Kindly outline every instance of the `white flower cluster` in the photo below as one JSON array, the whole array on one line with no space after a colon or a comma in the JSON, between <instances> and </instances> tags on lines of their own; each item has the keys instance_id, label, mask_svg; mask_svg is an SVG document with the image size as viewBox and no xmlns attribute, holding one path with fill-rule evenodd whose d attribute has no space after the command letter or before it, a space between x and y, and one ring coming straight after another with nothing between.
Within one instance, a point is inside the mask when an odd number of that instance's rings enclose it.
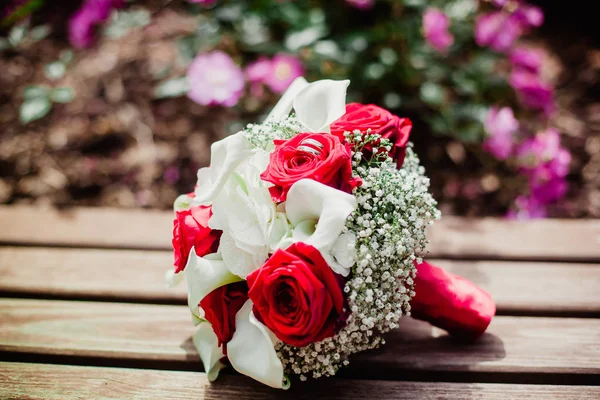
<instances>
[{"instance_id":1,"label":"white flower cluster","mask_svg":"<svg viewBox=\"0 0 600 400\"><path fill-rule=\"evenodd\" d=\"M345 327L333 337L299 348L281 342L275 347L287 375L299 375L301 380L306 380L308 376L315 378L334 375L341 366L348 364L348 357L355 353L377 347L384 342L382 334L397 327L402 315L410 315L410 300L414 296L413 281L416 272L414 262L425 248L427 243L425 232L427 226L440 217L436 202L428 191L429 179L424 176L425 171L409 144L403 166L400 170L385 150L390 150L390 143L368 132L357 132L345 134L357 151L353 154L353 170L363 181L362 185L354 190L353 195L358 199L358 208L348 219L344 233L352 233L356 238L357 256L344 290L348 302L349 314ZM254 146L268 151L272 149L272 139L288 139L298 132L299 125L295 117L291 116L284 120L262 125L249 125L244 132L249 142ZM369 145L374 147L371 151L377 155L366 161L361 150Z\"/></svg>"}]
</instances>

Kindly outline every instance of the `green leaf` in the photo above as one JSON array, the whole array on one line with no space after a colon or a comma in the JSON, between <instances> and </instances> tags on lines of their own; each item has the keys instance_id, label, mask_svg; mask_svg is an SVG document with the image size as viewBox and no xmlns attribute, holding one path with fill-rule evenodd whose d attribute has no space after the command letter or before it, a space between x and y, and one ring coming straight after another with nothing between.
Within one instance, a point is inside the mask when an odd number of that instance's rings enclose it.
<instances>
[{"instance_id":1,"label":"green leaf","mask_svg":"<svg viewBox=\"0 0 600 400\"><path fill-rule=\"evenodd\" d=\"M0 37L0 52L8 49L11 47L12 47L10 43L7 39Z\"/></svg>"},{"instance_id":2,"label":"green leaf","mask_svg":"<svg viewBox=\"0 0 600 400\"><path fill-rule=\"evenodd\" d=\"M42 85L31 85L26 87L25 87L23 91L23 95L24 99L28 100L33 99L40 97L48 97L50 92L50 88L48 86Z\"/></svg>"},{"instance_id":3,"label":"green leaf","mask_svg":"<svg viewBox=\"0 0 600 400\"><path fill-rule=\"evenodd\" d=\"M161 98L169 98L182 96L186 94L189 89L189 85L186 77L182 77L178 78L174 78L161 83L155 88L154 93L154 98L160 99Z\"/></svg>"},{"instance_id":4,"label":"green leaf","mask_svg":"<svg viewBox=\"0 0 600 400\"><path fill-rule=\"evenodd\" d=\"M45 97L38 97L29 99L22 103L19 112L20 121L24 124L26 124L30 122L41 118L48 114L51 108L52 103L49 98Z\"/></svg>"},{"instance_id":5,"label":"green leaf","mask_svg":"<svg viewBox=\"0 0 600 400\"><path fill-rule=\"evenodd\" d=\"M67 65L72 61L73 57L73 51L71 50L64 50L60 52L59 59L63 64Z\"/></svg>"},{"instance_id":6,"label":"green leaf","mask_svg":"<svg viewBox=\"0 0 600 400\"><path fill-rule=\"evenodd\" d=\"M426 82L421 86L420 91L420 96L423 102L429 105L434 106L438 106L443 104L445 100L445 92L443 88L439 85L431 82Z\"/></svg>"},{"instance_id":7,"label":"green leaf","mask_svg":"<svg viewBox=\"0 0 600 400\"><path fill-rule=\"evenodd\" d=\"M39 41L45 38L51 33L51 29L49 25L40 25L31 29L29 35L34 41Z\"/></svg>"},{"instance_id":8,"label":"green leaf","mask_svg":"<svg viewBox=\"0 0 600 400\"><path fill-rule=\"evenodd\" d=\"M46 77L50 79L51 80L58 80L63 77L66 71L66 65L59 61L55 61L45 65L44 69Z\"/></svg>"},{"instance_id":9,"label":"green leaf","mask_svg":"<svg viewBox=\"0 0 600 400\"><path fill-rule=\"evenodd\" d=\"M67 103L71 102L74 98L74 90L70 87L56 87L52 92L51 97L53 102L58 103Z\"/></svg>"},{"instance_id":10,"label":"green leaf","mask_svg":"<svg viewBox=\"0 0 600 400\"><path fill-rule=\"evenodd\" d=\"M21 24L14 26L10 31L8 39L12 46L17 47L22 41L25 37L27 29L27 24Z\"/></svg>"}]
</instances>

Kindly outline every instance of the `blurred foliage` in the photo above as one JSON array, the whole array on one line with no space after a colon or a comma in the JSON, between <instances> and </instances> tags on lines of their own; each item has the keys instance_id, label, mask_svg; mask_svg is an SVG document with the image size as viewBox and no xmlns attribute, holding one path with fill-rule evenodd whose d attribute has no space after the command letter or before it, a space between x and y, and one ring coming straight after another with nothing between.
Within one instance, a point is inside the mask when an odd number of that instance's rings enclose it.
<instances>
[{"instance_id":1,"label":"blurred foliage","mask_svg":"<svg viewBox=\"0 0 600 400\"><path fill-rule=\"evenodd\" d=\"M293 53L302 58L308 80L327 78L351 80L349 99L380 104L396 113L424 119L435 134L451 136L465 142L478 142L484 138L483 119L489 106L514 101L513 91L499 72L504 57L476 45L473 36L475 18L481 10L477 0L397 0L377 1L371 10L358 10L342 0L299 0L295 1L255 0L249 1L232 0L218 2L213 8L207 9L199 5L189 4L189 11L196 16L198 23L196 32L178 39L181 61L189 63L196 54L219 47L235 56L240 64L246 65L260 56L281 53ZM427 45L422 33L422 14L426 7L438 7L453 20L450 29L456 40L444 55ZM157 91L160 97L173 95L174 82L165 82Z\"/></svg>"}]
</instances>

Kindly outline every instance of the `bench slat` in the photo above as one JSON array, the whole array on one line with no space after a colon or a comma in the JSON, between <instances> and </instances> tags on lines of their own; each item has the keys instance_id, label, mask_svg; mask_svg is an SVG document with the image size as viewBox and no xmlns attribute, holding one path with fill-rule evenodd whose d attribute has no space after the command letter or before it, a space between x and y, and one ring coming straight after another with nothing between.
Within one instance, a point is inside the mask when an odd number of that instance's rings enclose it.
<instances>
[{"instance_id":1,"label":"bench slat","mask_svg":"<svg viewBox=\"0 0 600 400\"><path fill-rule=\"evenodd\" d=\"M235 375L222 376L211 385L204 374L194 372L166 371L39 364L0 363L0 398L55 399L60 400L73 397L76 392L78 398L127 399L195 399L280 399L283 394L286 399L344 399L353 398L422 400L420 399L449 398L460 400L482 399L511 400L516 398L537 400L552 399L566 400L571 399L597 399L600 395L600 387L581 386L526 385L430 382L405 382L334 379L295 383L285 393L259 384L246 377Z\"/></svg>"},{"instance_id":2,"label":"bench slat","mask_svg":"<svg viewBox=\"0 0 600 400\"><path fill-rule=\"evenodd\" d=\"M164 274L172 263L172 253L168 251L46 248L34 247L0 247L0 291L20 296L53 297L65 298L167 303L185 303L187 294L185 284L171 289L165 287ZM506 314L515 313L519 314L552 315L559 313L573 316L600 315L600 265L588 264L532 262L470 261L431 260L436 264L473 281L491 293L497 303L499 312Z\"/></svg>"},{"instance_id":3,"label":"bench slat","mask_svg":"<svg viewBox=\"0 0 600 400\"><path fill-rule=\"evenodd\" d=\"M161 371L38 364L0 363L0 369L4 372L0 377L0 394L1 398L62 399L72 396L75 391L80 398L121 399L125 398L148 399L188 399L192 398L215 399L280 399L283 393L259 384L245 377L235 375L221 376L217 382L210 384L204 374L192 372ZM289 399L323 398L328 399L369 398L376 400L397 398L419 400L424 398L481 399L561 399L596 399L600 394L600 387L578 386L524 385L431 382L405 382L332 379L295 384L284 395Z\"/></svg>"},{"instance_id":4,"label":"bench slat","mask_svg":"<svg viewBox=\"0 0 600 400\"><path fill-rule=\"evenodd\" d=\"M454 379L463 379L470 374L517 374L512 377L502 377L497 379L520 382L528 375L551 374L555 380L557 374L578 375L592 377L600 372L600 319L513 317L500 317L494 319L487 334L474 344L461 344L451 340L441 331L425 323L408 318L403 321L400 329L390 334L383 349L359 355L346 374L375 378L385 376L396 377L407 371L417 371L420 381L430 372L453 373ZM132 366L131 361L137 361L136 366L159 368L163 362L195 369L200 366L190 337L194 331L187 308L183 306L7 299L1 299L0 304L0 351L22 361L25 355L37 355L37 361L45 361L50 354L67 363L74 358L85 359L85 363L99 363L117 366ZM561 383L568 383L570 378L565 378Z\"/></svg>"},{"instance_id":5,"label":"bench slat","mask_svg":"<svg viewBox=\"0 0 600 400\"><path fill-rule=\"evenodd\" d=\"M431 247L431 257L446 258L547 260L594 261L600 260L600 220L535 220L524 223L491 218L473 220L454 217L443 217L430 231ZM172 213L165 211L132 210L93 208L76 208L62 211L21 206L0 206L0 221L3 228L0 232L0 243L49 245L89 247L156 249L169 249L172 229Z\"/></svg>"}]
</instances>

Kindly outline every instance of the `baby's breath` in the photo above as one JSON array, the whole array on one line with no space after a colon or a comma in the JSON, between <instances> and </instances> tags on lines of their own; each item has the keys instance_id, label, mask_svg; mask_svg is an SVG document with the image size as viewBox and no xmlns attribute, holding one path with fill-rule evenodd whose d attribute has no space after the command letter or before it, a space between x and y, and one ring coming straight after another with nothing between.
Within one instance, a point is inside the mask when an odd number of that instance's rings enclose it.
<instances>
[{"instance_id":1,"label":"baby's breath","mask_svg":"<svg viewBox=\"0 0 600 400\"><path fill-rule=\"evenodd\" d=\"M294 114L290 116L282 120L273 121L261 124L248 124L244 131L246 137L249 143L253 146L271 152L274 148L273 139L290 139L298 134L302 129Z\"/></svg>"},{"instance_id":2,"label":"baby's breath","mask_svg":"<svg viewBox=\"0 0 600 400\"><path fill-rule=\"evenodd\" d=\"M409 144L403 166L398 170L395 162L386 154L391 148L390 142L368 132L346 132L347 141L354 146L353 163L354 174L362 178L364 184L353 191L358 201L358 207L348 219L345 230L356 235L357 258L344 288L350 313L345 327L335 336L302 348L279 343L277 351L287 373L299 375L303 381L308 376L315 378L334 375L341 366L348 364L347 356L362 351L375 348L384 343L382 335L397 326L402 315L410 315L410 300L414 296L413 281L416 273L414 262L425 249L427 242L425 232L427 226L440 217L436 202L428 192L429 179L424 176L425 171ZM366 153L374 155L365 158Z\"/></svg>"}]
</instances>

